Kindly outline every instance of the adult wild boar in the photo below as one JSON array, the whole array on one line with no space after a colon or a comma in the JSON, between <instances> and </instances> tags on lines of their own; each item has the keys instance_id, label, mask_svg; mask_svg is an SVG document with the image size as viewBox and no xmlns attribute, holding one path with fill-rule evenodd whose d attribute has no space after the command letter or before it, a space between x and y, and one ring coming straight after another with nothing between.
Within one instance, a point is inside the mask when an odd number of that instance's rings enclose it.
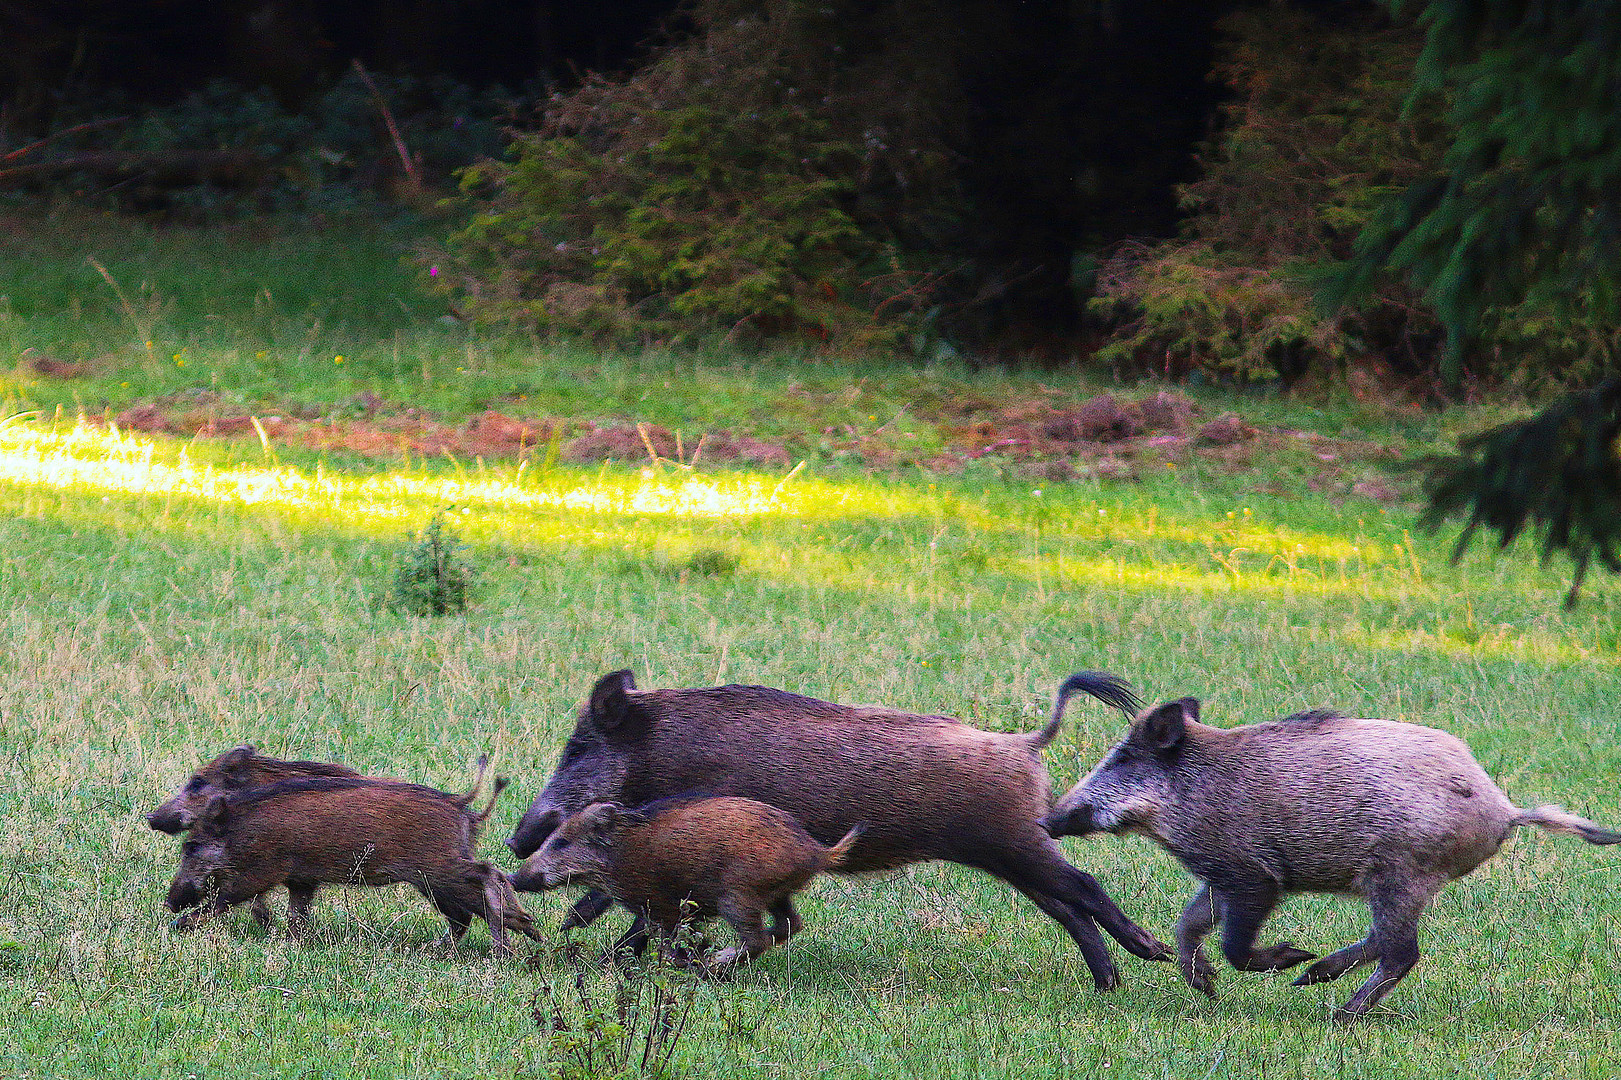
<instances>
[{"instance_id":1,"label":"adult wild boar","mask_svg":"<svg viewBox=\"0 0 1621 1080\"><path fill-rule=\"evenodd\" d=\"M1037 733L1001 734L978 730L949 717L917 715L887 708L839 705L756 685L638 691L628 670L604 676L593 689L550 781L529 808L508 845L519 858L531 855L568 816L598 801L635 806L690 792L755 799L788 812L822 845L832 845L859 824L866 830L837 870L841 873L885 870L935 858L975 867L1007 881L1060 923L1078 944L1099 989L1115 987L1119 978L1096 923L1141 958L1167 959L1170 950L1122 913L1093 877L1072 867L1037 823L1051 804L1050 783L1038 752L1057 734L1067 698L1079 690L1129 714L1137 699L1120 679L1086 671L1072 676L1059 688L1050 722ZM563 927L584 925L611 905L605 893L591 893L578 902Z\"/></svg>"},{"instance_id":2,"label":"adult wild boar","mask_svg":"<svg viewBox=\"0 0 1621 1080\"><path fill-rule=\"evenodd\" d=\"M1200 945L1217 923L1223 926L1222 950L1235 969L1253 971L1282 970L1314 957L1287 942L1256 949L1258 930L1284 894L1298 891L1359 895L1371 906L1372 926L1367 938L1315 962L1294 984L1307 985L1333 979L1375 960L1377 969L1334 1014L1335 1020L1353 1020L1377 1004L1418 961L1418 919L1440 888L1494 856L1515 825L1534 825L1599 844L1621 844L1621 836L1552 805L1521 811L1491 780L1459 739L1438 730L1390 720L1349 718L1317 710L1273 722L1220 729L1200 724L1198 700L1186 698L1145 710L1101 763L1060 801L1042 823L1052 836L1138 832L1158 841L1204 884L1177 923L1178 962L1184 977L1194 988L1213 996L1215 974Z\"/></svg>"}]
</instances>

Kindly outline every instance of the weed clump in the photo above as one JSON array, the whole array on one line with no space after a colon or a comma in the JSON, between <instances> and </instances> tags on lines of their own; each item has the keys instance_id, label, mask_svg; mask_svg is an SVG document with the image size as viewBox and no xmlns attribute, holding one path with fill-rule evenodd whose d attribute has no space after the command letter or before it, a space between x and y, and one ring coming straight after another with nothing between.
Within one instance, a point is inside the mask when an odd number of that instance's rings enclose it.
<instances>
[{"instance_id":1,"label":"weed clump","mask_svg":"<svg viewBox=\"0 0 1621 1080\"><path fill-rule=\"evenodd\" d=\"M412 543L401 551L388 599L388 607L394 611L426 617L464 612L478 578L478 570L469 560L466 547L455 534L445 527L443 510L433 515L426 527Z\"/></svg>"},{"instance_id":2,"label":"weed clump","mask_svg":"<svg viewBox=\"0 0 1621 1080\"><path fill-rule=\"evenodd\" d=\"M545 1036L545 1057L536 1074L562 1080L602 1080L606 1078L665 1078L680 1075L672 1060L677 1043L686 1030L697 991L697 978L660 957L630 964L609 964L602 980L592 983L579 956L571 956L572 977L562 990L545 983L530 999L530 1013L535 1026ZM692 949L696 942L692 928L685 926L677 933L676 950Z\"/></svg>"}]
</instances>

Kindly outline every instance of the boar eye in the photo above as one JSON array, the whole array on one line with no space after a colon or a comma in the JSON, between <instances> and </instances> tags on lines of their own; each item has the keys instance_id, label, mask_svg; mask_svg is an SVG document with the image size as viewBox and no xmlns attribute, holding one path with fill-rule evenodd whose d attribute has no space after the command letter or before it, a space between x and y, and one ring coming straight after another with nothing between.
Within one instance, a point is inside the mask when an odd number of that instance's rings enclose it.
<instances>
[{"instance_id":1,"label":"boar eye","mask_svg":"<svg viewBox=\"0 0 1621 1080\"><path fill-rule=\"evenodd\" d=\"M553 847L553 851L559 851L570 846L570 842L567 838L561 837L554 842Z\"/></svg>"},{"instance_id":2,"label":"boar eye","mask_svg":"<svg viewBox=\"0 0 1621 1080\"><path fill-rule=\"evenodd\" d=\"M185 790L190 793L194 793L200 790L204 787L204 782L202 778L194 775L187 784Z\"/></svg>"}]
</instances>

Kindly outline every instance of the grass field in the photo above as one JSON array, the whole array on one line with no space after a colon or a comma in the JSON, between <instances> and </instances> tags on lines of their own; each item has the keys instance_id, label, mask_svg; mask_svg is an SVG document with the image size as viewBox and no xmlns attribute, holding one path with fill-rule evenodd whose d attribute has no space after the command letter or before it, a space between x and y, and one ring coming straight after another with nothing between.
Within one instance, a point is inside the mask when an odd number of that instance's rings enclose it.
<instances>
[{"instance_id":1,"label":"grass field","mask_svg":"<svg viewBox=\"0 0 1621 1080\"><path fill-rule=\"evenodd\" d=\"M642 686L756 682L836 700L950 713L999 731L1039 727L1057 681L1081 667L1118 672L1150 699L1196 695L1214 724L1263 720L1315 705L1430 724L1460 735L1518 803L1558 802L1605 823L1621 824L1621 592L1599 578L1573 613L1560 610L1565 578L1523 549L1447 562L1449 538L1412 534L1414 505L1312 488L1313 454L1282 451L1241 471L1201 457L1140 462L1133 479L1044 482L988 457L951 473L873 468L816 447L823 427L868 423L932 438L905 406L928 393L1007 399L1049 390L1096 392L1063 371L922 371L817 359L591 354L447 327L394 258L407 236L159 232L115 221L13 219L0 235L0 347L18 368L0 383L16 418L0 427L0 1076L548 1076L557 1070L529 1008L537 990L570 986L562 961L492 962L482 926L448 955L436 942L443 923L407 890L325 890L308 944L254 928L243 912L193 936L171 934L162 901L178 847L141 820L201 760L237 742L461 790L482 750L515 782L481 844L491 859L549 773L580 699L602 672L628 665ZM1125 985L1103 996L1061 930L1003 884L960 868L931 864L872 879L823 879L804 897L805 933L729 983L698 987L672 1066L688 1076L1607 1077L1621 1072L1621 856L1571 840L1523 832L1497 860L1442 894L1424 926L1421 964L1367 1023L1339 1031L1324 1020L1356 981L1295 990L1286 977L1223 972L1214 1002L1116 948ZM487 407L750 431L806 448L800 470L348 458L245 440L147 438L75 420L203 388L257 410L296 401L330 409L367 390L460 419ZM1296 400L1201 395L1208 411L1416 452L1485 420L1483 410L1424 415L1346 399ZM405 536L443 506L483 572L479 602L467 615L422 621L380 607ZM1140 922L1167 937L1193 885L1146 841L1104 838L1064 843ZM1364 909L1310 896L1285 904L1265 933L1324 953L1362 936ZM1057 788L1073 783L1121 733L1121 717L1078 701L1047 758ZM91 378L51 381L28 373L27 348L96 365ZM555 924L571 896L528 897L536 918ZM586 936L600 942L624 926L613 914ZM94 256L126 292L124 304L85 256Z\"/></svg>"}]
</instances>

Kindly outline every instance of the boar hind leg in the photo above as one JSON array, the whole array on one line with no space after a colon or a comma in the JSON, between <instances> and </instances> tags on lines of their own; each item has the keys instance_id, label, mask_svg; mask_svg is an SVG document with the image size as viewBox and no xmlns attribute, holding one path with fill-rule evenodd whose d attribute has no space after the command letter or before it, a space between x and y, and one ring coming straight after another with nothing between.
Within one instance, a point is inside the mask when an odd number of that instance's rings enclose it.
<instances>
[{"instance_id":1,"label":"boar hind leg","mask_svg":"<svg viewBox=\"0 0 1621 1080\"><path fill-rule=\"evenodd\" d=\"M1334 1011L1333 1020L1341 1022L1353 1021L1375 1006L1416 964L1419 957L1418 934L1418 918L1445 880L1414 881L1409 880L1385 883L1370 890L1369 901L1372 912L1372 928L1367 940L1379 964L1345 1004Z\"/></svg>"},{"instance_id":2,"label":"boar hind leg","mask_svg":"<svg viewBox=\"0 0 1621 1080\"><path fill-rule=\"evenodd\" d=\"M1293 985L1304 986L1334 980L1355 968L1378 959L1371 936L1319 960L1308 967L1305 972L1294 981Z\"/></svg>"},{"instance_id":3,"label":"boar hind leg","mask_svg":"<svg viewBox=\"0 0 1621 1080\"><path fill-rule=\"evenodd\" d=\"M1167 960L1173 956L1172 950L1126 916L1106 893L1096 879L1065 861L1053 841L1043 836L1038 849L1028 854L1022 851L1002 854L999 867L976 864L1005 879L1036 899L1032 891L1043 893L1068 906L1074 915L1090 924L1093 920L1129 951L1142 959ZM1064 919L1060 918L1072 935L1077 934Z\"/></svg>"},{"instance_id":4,"label":"boar hind leg","mask_svg":"<svg viewBox=\"0 0 1621 1080\"><path fill-rule=\"evenodd\" d=\"M802 920L790 897L785 897L772 905L768 909L772 918L767 930L778 945L784 943L801 930Z\"/></svg>"},{"instance_id":5,"label":"boar hind leg","mask_svg":"<svg viewBox=\"0 0 1621 1080\"><path fill-rule=\"evenodd\" d=\"M757 957L777 943L773 934L766 929L762 912L740 903L723 901L719 907L720 916L732 927L739 937L739 944L722 949L702 968L706 975L716 976L728 974L739 962Z\"/></svg>"},{"instance_id":6,"label":"boar hind leg","mask_svg":"<svg viewBox=\"0 0 1621 1080\"><path fill-rule=\"evenodd\" d=\"M1215 993L1216 970L1203 953L1202 942L1220 920L1221 915L1219 905L1207 884L1200 889L1184 910L1176 928L1179 969L1185 981L1193 988L1212 997Z\"/></svg>"},{"instance_id":7,"label":"boar hind leg","mask_svg":"<svg viewBox=\"0 0 1621 1080\"><path fill-rule=\"evenodd\" d=\"M1112 990L1120 984L1120 976L1095 921L1071 904L1047 891L1051 878L1043 878L1032 872L1019 873L985 867L990 872L1006 880L1038 906L1042 911L1060 923L1079 947L1098 990Z\"/></svg>"},{"instance_id":8,"label":"boar hind leg","mask_svg":"<svg viewBox=\"0 0 1621 1080\"><path fill-rule=\"evenodd\" d=\"M1242 890L1211 890L1220 908L1223 953L1234 968L1241 971L1262 972L1278 971L1315 958L1315 954L1294 947L1292 943L1285 941L1266 948L1256 949L1255 942L1261 926L1274 909L1281 895L1275 883L1255 883Z\"/></svg>"}]
</instances>

